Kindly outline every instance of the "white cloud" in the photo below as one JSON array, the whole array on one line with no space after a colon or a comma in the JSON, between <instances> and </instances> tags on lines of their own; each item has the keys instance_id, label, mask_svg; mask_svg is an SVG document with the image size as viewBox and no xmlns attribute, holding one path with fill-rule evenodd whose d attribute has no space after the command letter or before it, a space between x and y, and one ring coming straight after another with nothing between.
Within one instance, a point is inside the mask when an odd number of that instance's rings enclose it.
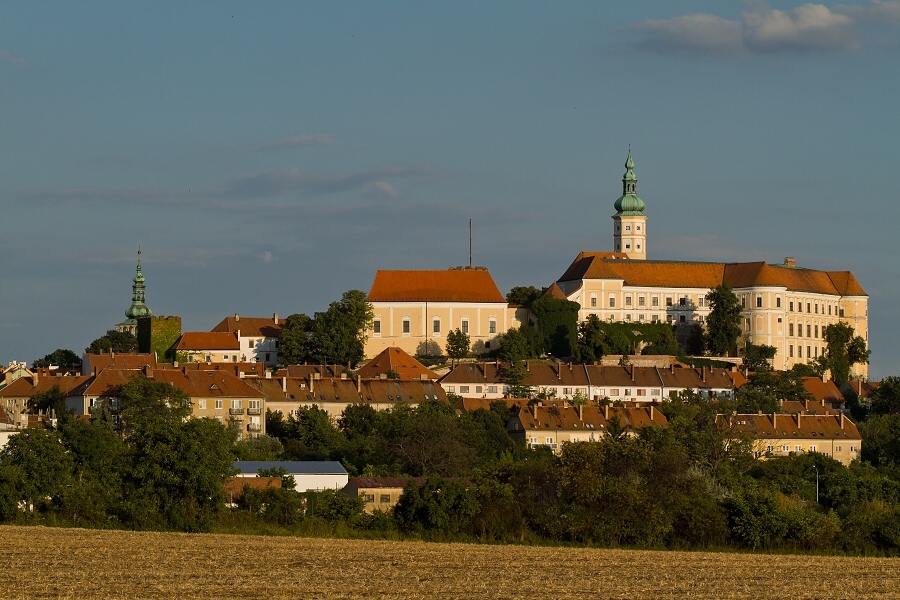
<instances>
[{"instance_id":1,"label":"white cloud","mask_svg":"<svg viewBox=\"0 0 900 600\"><path fill-rule=\"evenodd\" d=\"M396 188L392 185L383 181L376 181L366 190L365 195L372 197L397 198L399 194Z\"/></svg>"},{"instance_id":2,"label":"white cloud","mask_svg":"<svg viewBox=\"0 0 900 600\"><path fill-rule=\"evenodd\" d=\"M272 263L276 259L271 251L266 251L259 255L263 263L268 264Z\"/></svg>"},{"instance_id":3,"label":"white cloud","mask_svg":"<svg viewBox=\"0 0 900 600\"><path fill-rule=\"evenodd\" d=\"M805 4L788 11L776 10L763 3L742 13L740 20L730 20L709 14L697 14L662 20L646 20L632 28L648 35L636 45L640 48L656 53L720 56L742 56L780 53L849 52L859 49L857 23L862 19L876 19L900 23L900 1L873 0L864 5L828 7L822 4Z\"/></svg>"}]
</instances>

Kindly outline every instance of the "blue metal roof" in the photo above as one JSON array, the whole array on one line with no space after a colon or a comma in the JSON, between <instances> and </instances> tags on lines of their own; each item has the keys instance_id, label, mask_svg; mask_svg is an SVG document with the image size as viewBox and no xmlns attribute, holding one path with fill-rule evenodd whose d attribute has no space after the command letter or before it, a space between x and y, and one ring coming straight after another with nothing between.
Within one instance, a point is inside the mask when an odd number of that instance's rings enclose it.
<instances>
[{"instance_id":1,"label":"blue metal roof","mask_svg":"<svg viewBox=\"0 0 900 600\"><path fill-rule=\"evenodd\" d=\"M332 474L347 475L348 473L341 463L337 461L233 461L233 467L243 474L257 474L260 469L275 469L281 467L289 474Z\"/></svg>"}]
</instances>

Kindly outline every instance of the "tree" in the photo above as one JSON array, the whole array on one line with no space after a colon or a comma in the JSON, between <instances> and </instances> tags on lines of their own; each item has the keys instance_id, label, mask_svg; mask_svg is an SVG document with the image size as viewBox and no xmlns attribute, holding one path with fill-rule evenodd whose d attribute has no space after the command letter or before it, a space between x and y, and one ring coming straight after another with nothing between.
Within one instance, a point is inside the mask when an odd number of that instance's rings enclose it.
<instances>
[{"instance_id":1,"label":"tree","mask_svg":"<svg viewBox=\"0 0 900 600\"><path fill-rule=\"evenodd\" d=\"M412 481L407 485L394 510L394 518L399 528L404 531L411 532L439 531L443 533L456 533L462 530L470 518L478 512L478 504L474 497L461 482L444 480L439 478L428 478L424 484L419 485Z\"/></svg>"},{"instance_id":2,"label":"tree","mask_svg":"<svg viewBox=\"0 0 900 600\"><path fill-rule=\"evenodd\" d=\"M86 353L95 354L114 352L125 353L133 353L138 351L138 342L136 337L130 332L112 330L108 330L105 335L94 340L85 350Z\"/></svg>"},{"instance_id":3,"label":"tree","mask_svg":"<svg viewBox=\"0 0 900 600\"><path fill-rule=\"evenodd\" d=\"M6 446L0 454L0 467L13 467L19 470L21 477L17 500L23 501L30 509L41 509L58 497L72 480L72 475L74 466L72 458L63 445L58 432L54 431L29 428L23 430L10 438Z\"/></svg>"},{"instance_id":4,"label":"tree","mask_svg":"<svg viewBox=\"0 0 900 600\"><path fill-rule=\"evenodd\" d=\"M468 334L463 332L458 328L449 332L448 331L446 348L448 356L451 358L451 369L456 365L454 360L464 358L468 355L470 347L470 338Z\"/></svg>"},{"instance_id":5,"label":"tree","mask_svg":"<svg viewBox=\"0 0 900 600\"><path fill-rule=\"evenodd\" d=\"M32 412L42 412L46 413L55 412L57 418L62 418L67 415L66 404L66 396L60 389L58 385L54 385L51 389L41 392L34 393L28 400L26 404L28 410Z\"/></svg>"},{"instance_id":6,"label":"tree","mask_svg":"<svg viewBox=\"0 0 900 600\"><path fill-rule=\"evenodd\" d=\"M724 283L710 290L706 297L710 307L710 312L707 318L707 328L706 345L712 355L717 356L733 356L736 352L736 344L741 332L741 314L742 310L740 302L729 286Z\"/></svg>"},{"instance_id":7,"label":"tree","mask_svg":"<svg viewBox=\"0 0 900 600\"><path fill-rule=\"evenodd\" d=\"M865 340L860 336L854 336L854 329L844 321L824 327L823 337L826 343L826 351L823 365L831 371L831 378L837 385L841 385L848 380L852 366L859 363L868 363L869 353Z\"/></svg>"},{"instance_id":8,"label":"tree","mask_svg":"<svg viewBox=\"0 0 900 600\"><path fill-rule=\"evenodd\" d=\"M44 356L42 359L38 359L33 362L33 368L46 368L52 365L57 366L63 369L80 369L82 365L82 361L80 357L71 350L67 349L58 349L53 352Z\"/></svg>"},{"instance_id":9,"label":"tree","mask_svg":"<svg viewBox=\"0 0 900 600\"><path fill-rule=\"evenodd\" d=\"M888 376L883 379L878 387L870 394L869 399L870 412L875 415L886 415L900 413L900 376Z\"/></svg>"},{"instance_id":10,"label":"tree","mask_svg":"<svg viewBox=\"0 0 900 600\"><path fill-rule=\"evenodd\" d=\"M581 306L576 302L545 295L532 303L531 310L535 315L543 351L560 358L574 356L578 338L577 334L578 314Z\"/></svg>"},{"instance_id":11,"label":"tree","mask_svg":"<svg viewBox=\"0 0 900 600\"><path fill-rule=\"evenodd\" d=\"M706 349L706 340L704 330L702 325L698 323L694 323L691 327L691 329L685 344L686 348L685 349L686 353L691 356L704 356Z\"/></svg>"},{"instance_id":12,"label":"tree","mask_svg":"<svg viewBox=\"0 0 900 600\"><path fill-rule=\"evenodd\" d=\"M606 337L606 332L602 323L596 314L592 314L588 316L587 320L579 324L579 331L578 342L576 347L575 358L580 362L585 364L600 360L607 350Z\"/></svg>"},{"instance_id":13,"label":"tree","mask_svg":"<svg viewBox=\"0 0 900 600\"><path fill-rule=\"evenodd\" d=\"M768 361L774 358L777 350L774 346L762 345L753 344L748 335L743 351L742 367L750 372L767 372L772 369Z\"/></svg>"},{"instance_id":14,"label":"tree","mask_svg":"<svg viewBox=\"0 0 900 600\"><path fill-rule=\"evenodd\" d=\"M506 294L506 299L509 304L529 308L534 301L541 297L543 291L533 286L515 286Z\"/></svg>"},{"instance_id":15,"label":"tree","mask_svg":"<svg viewBox=\"0 0 900 600\"><path fill-rule=\"evenodd\" d=\"M511 328L499 339L499 349L498 354L501 359L508 362L514 362L524 360L532 356L530 350L527 338L520 328Z\"/></svg>"},{"instance_id":16,"label":"tree","mask_svg":"<svg viewBox=\"0 0 900 600\"><path fill-rule=\"evenodd\" d=\"M291 314L287 319L279 337L278 350L278 362L285 365L302 363L309 360L310 352L310 339L312 320L305 314Z\"/></svg>"},{"instance_id":17,"label":"tree","mask_svg":"<svg viewBox=\"0 0 900 600\"><path fill-rule=\"evenodd\" d=\"M366 339L366 331L374 317L374 311L364 292L357 290L351 290L344 293L341 300L330 304L325 314L318 317L315 322L310 343L310 357L313 362L324 364L329 362L337 364L356 364L363 358Z\"/></svg>"}]
</instances>

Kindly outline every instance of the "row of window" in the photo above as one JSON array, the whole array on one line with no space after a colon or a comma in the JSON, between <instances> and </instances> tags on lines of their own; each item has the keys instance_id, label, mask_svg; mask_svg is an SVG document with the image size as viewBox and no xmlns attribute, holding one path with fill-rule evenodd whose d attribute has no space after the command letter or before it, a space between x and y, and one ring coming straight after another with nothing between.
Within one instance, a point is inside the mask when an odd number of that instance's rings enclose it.
<instances>
[{"instance_id":1,"label":"row of window","mask_svg":"<svg viewBox=\"0 0 900 600\"><path fill-rule=\"evenodd\" d=\"M806 337L816 339L820 338L820 330L819 325L814 325L806 324ZM796 337L803 337L803 324L797 324L796 331ZM789 336L794 336L795 328L793 323L790 323L788 328L789 332ZM825 326L822 326L821 331L822 337L824 337Z\"/></svg>"},{"instance_id":2,"label":"row of window","mask_svg":"<svg viewBox=\"0 0 900 600\"><path fill-rule=\"evenodd\" d=\"M404 335L409 335L411 331L411 321L409 317L403 317L401 324L401 330ZM440 335L442 331L440 318L433 318L432 323L432 334ZM497 323L496 319L492 318L488 320L488 334L497 334ZM382 334L381 320L376 318L373 322L373 334L378 335ZM460 331L465 334L469 334L469 319L463 318L460 322Z\"/></svg>"},{"instance_id":3,"label":"row of window","mask_svg":"<svg viewBox=\"0 0 900 600\"><path fill-rule=\"evenodd\" d=\"M238 399L232 399L230 408L235 409L243 409L243 401ZM248 409L260 409L260 400L248 400ZM207 400L202 398L198 400L198 409L203 410L207 408ZM222 399L214 399L214 409L222 409L224 408Z\"/></svg>"},{"instance_id":4,"label":"row of window","mask_svg":"<svg viewBox=\"0 0 900 600\"><path fill-rule=\"evenodd\" d=\"M817 358L820 350L818 346L806 346L806 358ZM803 358L803 345L797 345L797 358ZM788 348L788 356L793 359L794 356L794 346L792 343ZM826 351L824 347L820 349L823 356Z\"/></svg>"},{"instance_id":5,"label":"row of window","mask_svg":"<svg viewBox=\"0 0 900 600\"><path fill-rule=\"evenodd\" d=\"M790 452L790 445L785 444L780 447L780 452ZM794 452L799 453L804 452L802 445L798 444L794 446ZM776 447L773 445L767 445L767 453L774 453ZM807 452L817 452L817 445L809 445ZM842 446L838 445L834 447L835 453L842 452ZM853 446L849 446L850 452L858 452L858 446ZM827 451L825 454L828 455Z\"/></svg>"},{"instance_id":6,"label":"row of window","mask_svg":"<svg viewBox=\"0 0 900 600\"><path fill-rule=\"evenodd\" d=\"M682 296L677 298L679 307L690 307L688 296ZM637 295L637 307L645 307L647 299L645 295ZM658 308L660 305L660 297L654 295L650 297L651 307ZM608 304L610 308L616 308L616 295L610 294L608 300ZM665 296L665 307L673 307L675 298L672 296ZM632 306L633 299L632 295L624 295L624 305L628 307ZM590 307L597 307L598 302L596 293L592 293L590 299ZM706 306L706 301L705 296L699 296L697 306L702 307Z\"/></svg>"}]
</instances>

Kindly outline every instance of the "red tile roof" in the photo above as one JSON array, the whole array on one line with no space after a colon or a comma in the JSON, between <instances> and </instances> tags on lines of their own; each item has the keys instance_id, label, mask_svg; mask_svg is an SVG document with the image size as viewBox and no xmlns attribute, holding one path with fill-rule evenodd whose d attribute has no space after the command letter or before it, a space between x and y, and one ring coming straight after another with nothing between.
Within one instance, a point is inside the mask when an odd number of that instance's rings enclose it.
<instances>
[{"instance_id":1,"label":"red tile roof","mask_svg":"<svg viewBox=\"0 0 900 600\"><path fill-rule=\"evenodd\" d=\"M833 272L769 264L764 262L728 263L681 262L669 261L625 260L618 258L609 258L608 254L581 252L558 281L565 282L586 279L621 279L626 285L637 286L695 288L711 289L724 282L733 288L768 286L781 287L794 291L802 291L834 295L867 295L851 272Z\"/></svg>"},{"instance_id":2,"label":"red tile roof","mask_svg":"<svg viewBox=\"0 0 900 600\"><path fill-rule=\"evenodd\" d=\"M453 269L444 271L436 270L378 270L368 296L370 302L414 301L500 303L506 303L505 297L500 292L488 271L480 269Z\"/></svg>"},{"instance_id":3,"label":"red tile roof","mask_svg":"<svg viewBox=\"0 0 900 600\"><path fill-rule=\"evenodd\" d=\"M719 421L722 426L730 426L755 439L837 439L860 440L861 436L855 423L842 414L837 415L807 414L800 413L796 414L755 414L719 415Z\"/></svg>"},{"instance_id":4,"label":"red tile roof","mask_svg":"<svg viewBox=\"0 0 900 600\"><path fill-rule=\"evenodd\" d=\"M594 405L587 405L580 408L558 402L548 406L523 406L516 417L525 431L533 431L537 430L554 431L558 430L591 432L595 431L601 434L608 429L610 422L617 419L621 427L628 429L635 429L646 426L667 426L667 418L655 407L601 407Z\"/></svg>"},{"instance_id":5,"label":"red tile roof","mask_svg":"<svg viewBox=\"0 0 900 600\"><path fill-rule=\"evenodd\" d=\"M240 350L240 344L236 333L232 332L184 332L175 347L175 351L217 351L221 350L236 351Z\"/></svg>"},{"instance_id":6,"label":"red tile roof","mask_svg":"<svg viewBox=\"0 0 900 600\"><path fill-rule=\"evenodd\" d=\"M212 329L211 332L224 332L235 333L240 331L242 337L258 337L279 338L284 325L284 319L277 318L277 315L268 318L264 317L250 317L236 315L225 318Z\"/></svg>"},{"instance_id":7,"label":"red tile roof","mask_svg":"<svg viewBox=\"0 0 900 600\"><path fill-rule=\"evenodd\" d=\"M356 375L366 378L374 378L392 371L400 376L400 379L413 379L418 380L423 378L436 380L440 377L400 348L396 347L388 347L356 371Z\"/></svg>"}]
</instances>

